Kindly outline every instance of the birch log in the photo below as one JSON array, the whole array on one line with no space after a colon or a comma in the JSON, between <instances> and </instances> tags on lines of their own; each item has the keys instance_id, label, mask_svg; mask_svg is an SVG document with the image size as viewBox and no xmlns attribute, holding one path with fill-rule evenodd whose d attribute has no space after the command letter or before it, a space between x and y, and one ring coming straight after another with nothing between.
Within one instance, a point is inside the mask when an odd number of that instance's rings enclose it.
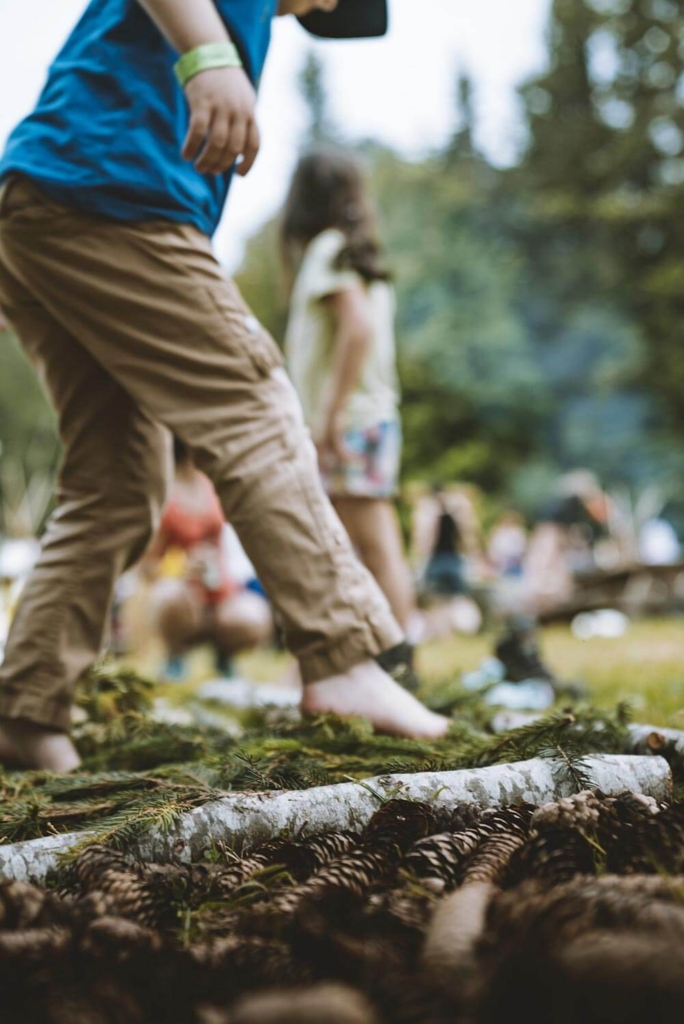
<instances>
[{"instance_id":1,"label":"birch log","mask_svg":"<svg viewBox=\"0 0 684 1024\"><path fill-rule=\"evenodd\" d=\"M684 768L684 731L649 725L634 724L629 727L630 738L634 752L641 755L662 755L672 762L676 762L680 768Z\"/></svg>"},{"instance_id":2,"label":"birch log","mask_svg":"<svg viewBox=\"0 0 684 1024\"><path fill-rule=\"evenodd\" d=\"M538 806L571 794L574 788L558 771L558 767L552 760L537 759L470 770L387 775L362 781L288 792L234 794L185 813L169 831L153 831L141 838L133 852L145 860L188 863L202 855L212 842L224 842L238 849L284 833L304 835L332 829L361 830L383 801L397 797L430 802L439 808L452 808L461 802L483 808L527 802ZM583 759L583 768L597 787L607 794L629 791L647 794L662 802L671 795L671 774L667 762L657 757L603 755ZM81 832L0 847L0 876L40 882L58 865L59 857L84 840L88 834Z\"/></svg>"}]
</instances>

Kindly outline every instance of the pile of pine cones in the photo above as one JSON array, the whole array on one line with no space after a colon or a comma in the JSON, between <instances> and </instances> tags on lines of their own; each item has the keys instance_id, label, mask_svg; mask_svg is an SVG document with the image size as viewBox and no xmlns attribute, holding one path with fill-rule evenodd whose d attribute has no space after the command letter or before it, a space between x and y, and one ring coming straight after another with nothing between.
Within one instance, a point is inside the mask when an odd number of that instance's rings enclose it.
<instances>
[{"instance_id":1,"label":"pile of pine cones","mask_svg":"<svg viewBox=\"0 0 684 1024\"><path fill-rule=\"evenodd\" d=\"M299 839L276 839L238 856L226 850L212 849L204 862L190 866L140 864L124 854L99 846L86 847L47 891L19 882L0 882L0 1017L5 1024L389 1024L491 1024L519 1016L531 1024L665 1021L684 1019L684 807L630 794L611 798L587 792L538 809L525 805L479 813L465 806L446 816L421 803L396 800L383 805L362 833L340 832Z\"/></svg>"}]
</instances>

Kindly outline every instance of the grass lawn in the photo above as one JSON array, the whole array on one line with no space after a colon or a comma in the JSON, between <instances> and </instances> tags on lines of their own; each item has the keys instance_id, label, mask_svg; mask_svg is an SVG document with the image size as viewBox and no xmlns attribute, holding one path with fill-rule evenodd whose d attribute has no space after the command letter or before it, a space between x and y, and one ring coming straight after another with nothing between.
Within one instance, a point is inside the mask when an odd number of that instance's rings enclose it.
<instances>
[{"instance_id":1,"label":"grass lawn","mask_svg":"<svg viewBox=\"0 0 684 1024\"><path fill-rule=\"evenodd\" d=\"M541 644L544 659L562 680L582 680L587 686L591 703L599 707L611 708L624 699L630 702L635 720L684 729L684 618L632 622L625 636L619 639L577 640L567 627L552 627L541 630ZM477 667L493 651L494 638L490 633L475 637L455 637L424 645L418 652L417 669L427 688L443 683ZM284 680L291 662L288 655L258 652L238 660L238 670L241 675L256 682L275 682ZM187 692L184 687L172 686L164 690L174 703L182 703L193 689L192 684ZM197 657L197 676L205 678L212 672L205 653Z\"/></svg>"},{"instance_id":2,"label":"grass lawn","mask_svg":"<svg viewBox=\"0 0 684 1024\"><path fill-rule=\"evenodd\" d=\"M684 619L638 621L632 624L623 639L576 640L567 627L550 627L541 632L543 658L560 678L566 680L581 680L588 686L591 702L600 707L610 707L622 700L628 700L633 708L635 720L684 729ZM426 646L419 653L418 670L428 685L474 668L493 650L492 636L485 635L474 638L453 638Z\"/></svg>"}]
</instances>

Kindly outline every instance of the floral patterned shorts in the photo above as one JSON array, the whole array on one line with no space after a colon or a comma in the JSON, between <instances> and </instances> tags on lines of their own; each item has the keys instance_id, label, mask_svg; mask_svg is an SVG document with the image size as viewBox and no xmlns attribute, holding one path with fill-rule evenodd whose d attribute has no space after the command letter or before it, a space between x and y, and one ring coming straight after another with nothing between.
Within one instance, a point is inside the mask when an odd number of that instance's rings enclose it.
<instances>
[{"instance_id":1,"label":"floral patterned shorts","mask_svg":"<svg viewBox=\"0 0 684 1024\"><path fill-rule=\"evenodd\" d=\"M335 458L328 461L322 473L324 485L328 494L332 497L351 496L373 498L392 498L397 494L401 452L401 428L398 421L385 421L364 430L348 430L343 437L347 454L346 460Z\"/></svg>"}]
</instances>

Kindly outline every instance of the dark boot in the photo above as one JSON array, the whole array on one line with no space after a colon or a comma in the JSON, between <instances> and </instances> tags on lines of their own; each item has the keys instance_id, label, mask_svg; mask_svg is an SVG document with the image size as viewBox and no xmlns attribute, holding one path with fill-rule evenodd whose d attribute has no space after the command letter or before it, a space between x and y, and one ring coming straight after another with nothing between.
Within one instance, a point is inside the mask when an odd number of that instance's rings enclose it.
<instances>
[{"instance_id":1,"label":"dark boot","mask_svg":"<svg viewBox=\"0 0 684 1024\"><path fill-rule=\"evenodd\" d=\"M522 617L511 622L507 632L497 644L495 650L496 656L506 667L506 680L515 683L533 679L547 681L556 687L557 683L555 675L542 661L538 643L536 624L532 618Z\"/></svg>"},{"instance_id":2,"label":"dark boot","mask_svg":"<svg viewBox=\"0 0 684 1024\"><path fill-rule=\"evenodd\" d=\"M420 683L414 671L414 646L405 641L379 654L375 660L380 666L387 673L398 683L409 692L416 693L420 687Z\"/></svg>"}]
</instances>

